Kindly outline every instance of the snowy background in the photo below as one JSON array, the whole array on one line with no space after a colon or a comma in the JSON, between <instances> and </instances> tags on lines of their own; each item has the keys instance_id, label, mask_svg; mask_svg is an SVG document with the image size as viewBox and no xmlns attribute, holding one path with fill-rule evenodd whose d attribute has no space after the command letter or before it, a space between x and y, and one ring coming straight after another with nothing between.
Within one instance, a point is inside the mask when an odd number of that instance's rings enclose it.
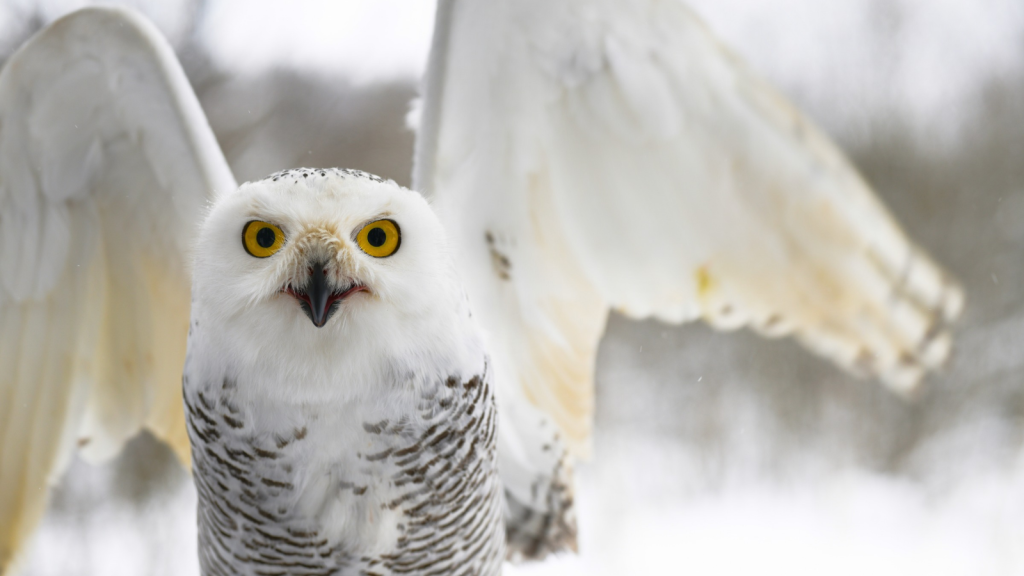
<instances>
[{"instance_id":1,"label":"snowy background","mask_svg":"<svg viewBox=\"0 0 1024 576\"><path fill-rule=\"evenodd\" d=\"M1024 575L1024 1L1002 0L701 0L690 2L721 36L840 142L915 239L964 283L969 300L948 371L931 379L916 402L902 401L871 382L852 379L788 341L764 341L747 332L720 334L700 325L674 327L613 317L599 354L596 456L579 471L581 555L507 570L508 574L554 574ZM408 183L413 136L403 124L429 45L434 6L425 0L252 2L243 0L135 1L173 42L239 181L256 178L282 168L303 165L356 167ZM194 496L190 480L166 449L146 435L132 442L120 459L99 468L76 462L55 491L51 510L31 549L26 576L196 575ZM86 2L9 0L0 4L0 59L10 54L33 30Z\"/></svg>"}]
</instances>

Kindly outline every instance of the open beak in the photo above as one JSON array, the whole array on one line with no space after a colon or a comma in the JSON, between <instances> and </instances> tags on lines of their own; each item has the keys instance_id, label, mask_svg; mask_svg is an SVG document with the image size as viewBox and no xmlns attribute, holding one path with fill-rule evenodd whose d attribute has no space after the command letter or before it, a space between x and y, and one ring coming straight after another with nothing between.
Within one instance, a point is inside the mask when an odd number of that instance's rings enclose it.
<instances>
[{"instance_id":1,"label":"open beak","mask_svg":"<svg viewBox=\"0 0 1024 576\"><path fill-rule=\"evenodd\" d=\"M364 286L355 283L343 290L333 290L326 277L323 263L314 263L311 268L311 272L307 283L302 287L297 289L290 286L284 290L299 301L300 306L316 327L320 328L324 326L336 310L344 298L358 291L367 290Z\"/></svg>"}]
</instances>

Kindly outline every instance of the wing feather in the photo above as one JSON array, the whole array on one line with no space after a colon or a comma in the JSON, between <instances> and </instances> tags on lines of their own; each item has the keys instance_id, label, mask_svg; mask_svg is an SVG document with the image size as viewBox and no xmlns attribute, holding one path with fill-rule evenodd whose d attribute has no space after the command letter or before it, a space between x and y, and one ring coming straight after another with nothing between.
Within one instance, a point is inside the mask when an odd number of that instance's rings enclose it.
<instances>
[{"instance_id":1,"label":"wing feather","mask_svg":"<svg viewBox=\"0 0 1024 576\"><path fill-rule=\"evenodd\" d=\"M171 49L152 25L129 10L104 8L83 10L57 21L24 45L0 74L0 417L0 574L8 571L45 509L49 485L57 481L77 446L85 458L96 460L114 456L126 441L145 426L170 444L187 466L189 457L179 388L189 320L191 248L203 209L214 193L233 189L236 185L195 97Z\"/></svg>"},{"instance_id":2,"label":"wing feather","mask_svg":"<svg viewBox=\"0 0 1024 576\"><path fill-rule=\"evenodd\" d=\"M958 316L964 299L959 288L903 231L862 177L831 141L720 43L680 1L567 0L563 2L448 0L438 7L439 32L427 77L422 131L417 147L415 186L429 196L447 227L476 316L489 333L500 398L506 397L502 433L529 438L522 428L538 426L534 415L508 407L525 401L555 421L568 450L580 456L588 452L593 406L593 365L609 308L635 318L654 317L671 323L702 319L723 330L748 326L767 336L789 335L849 371L879 379L905 393L947 358L951 340L946 324ZM506 459L536 459L533 469L542 477L549 463L536 445Z\"/></svg>"}]
</instances>

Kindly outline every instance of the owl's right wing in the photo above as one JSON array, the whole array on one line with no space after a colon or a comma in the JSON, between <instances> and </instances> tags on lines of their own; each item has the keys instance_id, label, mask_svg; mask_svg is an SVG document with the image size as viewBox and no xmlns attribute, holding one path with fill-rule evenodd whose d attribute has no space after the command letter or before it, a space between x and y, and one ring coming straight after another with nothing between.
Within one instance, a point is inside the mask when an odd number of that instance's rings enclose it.
<instances>
[{"instance_id":1,"label":"owl's right wing","mask_svg":"<svg viewBox=\"0 0 1024 576\"><path fill-rule=\"evenodd\" d=\"M57 21L26 43L0 73L0 573L7 573L45 509L49 485L57 480L76 448L91 461L115 455L126 441L145 426L170 444L187 465L188 455L179 383L189 323L191 247L206 203L213 193L235 188L234 179L173 51L150 22L124 9L85 9Z\"/></svg>"}]
</instances>

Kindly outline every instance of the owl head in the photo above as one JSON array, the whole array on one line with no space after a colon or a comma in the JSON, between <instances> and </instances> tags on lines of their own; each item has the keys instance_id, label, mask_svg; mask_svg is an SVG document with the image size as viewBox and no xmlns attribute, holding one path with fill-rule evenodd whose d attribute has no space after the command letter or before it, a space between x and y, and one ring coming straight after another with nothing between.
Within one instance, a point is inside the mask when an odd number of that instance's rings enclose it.
<instances>
[{"instance_id":1,"label":"owl head","mask_svg":"<svg viewBox=\"0 0 1024 576\"><path fill-rule=\"evenodd\" d=\"M336 370L339 360L349 356L356 361L388 351L396 355L421 354L424 347L443 347L445 335L457 333L448 326L468 316L464 293L457 279L441 224L421 195L364 172L335 169L297 169L277 173L259 181L251 182L217 199L204 223L197 242L193 292L194 318L214 324L216 335L243 357L256 364L269 357L287 355L294 365L296 357L307 359L313 370Z\"/></svg>"}]
</instances>

